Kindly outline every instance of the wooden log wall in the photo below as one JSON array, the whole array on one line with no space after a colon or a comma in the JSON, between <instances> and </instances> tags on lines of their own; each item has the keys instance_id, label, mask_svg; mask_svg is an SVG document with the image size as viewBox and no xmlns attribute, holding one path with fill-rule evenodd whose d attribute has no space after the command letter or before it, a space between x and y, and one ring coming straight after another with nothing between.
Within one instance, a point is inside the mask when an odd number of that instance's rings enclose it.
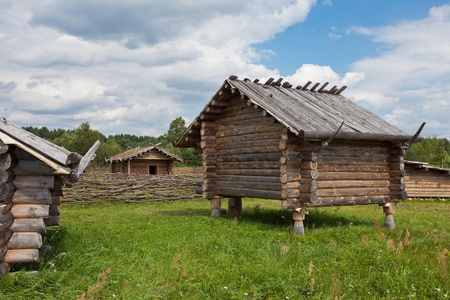
<instances>
[{"instance_id":1,"label":"wooden log wall","mask_svg":"<svg viewBox=\"0 0 450 300\"><path fill-rule=\"evenodd\" d=\"M13 220L13 213L11 212L12 204L12 197L15 191L15 187L12 182L14 179L14 174L13 169L17 164L17 159L13 151L14 150L12 146L6 145L0 140L0 278L6 274L10 267L9 262L5 260L8 248L8 243L12 235L11 227Z\"/></svg>"},{"instance_id":2,"label":"wooden log wall","mask_svg":"<svg viewBox=\"0 0 450 300\"><path fill-rule=\"evenodd\" d=\"M300 144L300 139L288 131L288 129L283 127L279 147L282 153L279 161L280 169L281 192L282 204L282 208L288 208L292 206L299 206L300 191L302 178L301 174Z\"/></svg>"},{"instance_id":3,"label":"wooden log wall","mask_svg":"<svg viewBox=\"0 0 450 300\"><path fill-rule=\"evenodd\" d=\"M228 105L216 120L216 153L217 157L216 161L217 187L216 194L225 197L253 197L271 199L282 199L282 189L280 178L280 159L282 155L279 145L283 126L268 115L263 109L256 107L242 95L235 95L229 99Z\"/></svg>"},{"instance_id":4,"label":"wooden log wall","mask_svg":"<svg viewBox=\"0 0 450 300\"><path fill-rule=\"evenodd\" d=\"M311 192L312 197L310 206L358 205L363 204L377 204L388 202L393 199L397 200L397 191L390 191L393 186L401 181L399 177L395 177L391 170L397 171L401 167L396 160L402 160L395 154L397 150L392 150L391 144L387 142L374 142L366 141L362 142L337 140L332 142L326 149L310 141L307 146L301 144L302 154L302 178L312 177L309 181L303 180L300 188L302 193ZM312 194L316 191L317 198Z\"/></svg>"},{"instance_id":5,"label":"wooden log wall","mask_svg":"<svg viewBox=\"0 0 450 300\"><path fill-rule=\"evenodd\" d=\"M34 262L38 260L39 256L39 249L42 244L42 238L41 234L45 233L46 229L44 220L50 217L49 212L52 205L52 191L56 189L54 170L46 166L34 157L20 149L16 148L13 152L18 161L17 165L13 170L15 176L12 182L17 189L11 199L12 204L11 211L14 219L11 228L12 235L7 244L7 252L5 258L5 262L9 263ZM60 188L62 184L61 180L58 181ZM59 211L58 209L53 207L54 210Z\"/></svg>"},{"instance_id":6,"label":"wooden log wall","mask_svg":"<svg viewBox=\"0 0 450 300\"><path fill-rule=\"evenodd\" d=\"M216 195L216 184L217 180L216 175L216 161L217 157L216 150L216 126L215 122L209 121L203 121L201 124L201 142L203 166L203 174L202 197L206 199L213 199Z\"/></svg>"},{"instance_id":7,"label":"wooden log wall","mask_svg":"<svg viewBox=\"0 0 450 300\"><path fill-rule=\"evenodd\" d=\"M400 144L398 145L393 145L390 150L389 160L389 164L390 172L389 170L390 178L390 202L399 202L402 200L407 199L407 195L405 181L405 166L404 157L407 148Z\"/></svg>"},{"instance_id":8,"label":"wooden log wall","mask_svg":"<svg viewBox=\"0 0 450 300\"><path fill-rule=\"evenodd\" d=\"M405 169L406 173L405 178L406 190L409 198L450 198L450 170L438 169L430 168L426 166L417 164L406 164Z\"/></svg>"}]
</instances>

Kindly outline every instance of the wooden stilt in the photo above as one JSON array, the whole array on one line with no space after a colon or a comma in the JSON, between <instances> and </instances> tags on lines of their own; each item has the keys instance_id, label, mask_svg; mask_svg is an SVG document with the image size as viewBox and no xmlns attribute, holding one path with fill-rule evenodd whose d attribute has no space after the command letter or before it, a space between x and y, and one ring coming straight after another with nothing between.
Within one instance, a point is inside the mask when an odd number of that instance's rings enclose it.
<instances>
[{"instance_id":1,"label":"wooden stilt","mask_svg":"<svg viewBox=\"0 0 450 300\"><path fill-rule=\"evenodd\" d=\"M305 235L304 230L303 220L305 219L305 214L307 214L307 209L304 207L300 208L298 208L293 211L293 218L294 222L293 233L297 235Z\"/></svg>"},{"instance_id":2,"label":"wooden stilt","mask_svg":"<svg viewBox=\"0 0 450 300\"><path fill-rule=\"evenodd\" d=\"M233 215L242 213L242 198L240 197L230 197L232 198L228 198L228 213L229 215Z\"/></svg>"},{"instance_id":3,"label":"wooden stilt","mask_svg":"<svg viewBox=\"0 0 450 300\"><path fill-rule=\"evenodd\" d=\"M212 217L220 217L221 213L220 211L221 205L221 197L216 197L218 196L214 197L210 200L210 202L212 211L211 214Z\"/></svg>"},{"instance_id":4,"label":"wooden stilt","mask_svg":"<svg viewBox=\"0 0 450 300\"><path fill-rule=\"evenodd\" d=\"M395 204L393 203L387 203L383 205L383 211L385 214L384 227L385 227L390 230L396 229L395 228L395 224L393 215L395 212Z\"/></svg>"}]
</instances>

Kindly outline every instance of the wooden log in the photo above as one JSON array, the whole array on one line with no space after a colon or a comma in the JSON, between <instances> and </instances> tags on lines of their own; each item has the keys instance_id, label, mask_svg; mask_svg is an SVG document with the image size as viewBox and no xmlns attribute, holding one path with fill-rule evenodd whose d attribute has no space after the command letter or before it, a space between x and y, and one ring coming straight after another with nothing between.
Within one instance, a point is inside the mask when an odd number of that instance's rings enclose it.
<instances>
[{"instance_id":1,"label":"wooden log","mask_svg":"<svg viewBox=\"0 0 450 300\"><path fill-rule=\"evenodd\" d=\"M270 140L275 139L279 139L280 132L274 131L272 132L257 133L245 136L245 139L247 142L252 141ZM231 143L242 142L243 138L242 136L230 136L228 137L221 137L217 139L218 144L226 144ZM222 147L224 146L219 146Z\"/></svg>"},{"instance_id":2,"label":"wooden log","mask_svg":"<svg viewBox=\"0 0 450 300\"><path fill-rule=\"evenodd\" d=\"M0 244L0 261L3 261L4 257L8 250L8 249L6 244L2 245L4 244Z\"/></svg>"},{"instance_id":3,"label":"wooden log","mask_svg":"<svg viewBox=\"0 0 450 300\"><path fill-rule=\"evenodd\" d=\"M300 195L299 199L303 204L303 202L308 203L316 203L318 198L316 193L312 194L305 193Z\"/></svg>"},{"instance_id":4,"label":"wooden log","mask_svg":"<svg viewBox=\"0 0 450 300\"><path fill-rule=\"evenodd\" d=\"M238 169L218 169L217 172L218 175L237 175L248 176L269 177L275 177L280 178L280 170L278 169L242 169L236 168Z\"/></svg>"},{"instance_id":5,"label":"wooden log","mask_svg":"<svg viewBox=\"0 0 450 300\"><path fill-rule=\"evenodd\" d=\"M18 175L14 178L13 182L17 189L37 188L38 189L53 189L54 187L54 180L55 176L53 175L32 175L26 176L22 175Z\"/></svg>"},{"instance_id":6,"label":"wooden log","mask_svg":"<svg viewBox=\"0 0 450 300\"><path fill-rule=\"evenodd\" d=\"M318 178L319 174L318 170L303 170L300 172L301 178L316 179Z\"/></svg>"},{"instance_id":7,"label":"wooden log","mask_svg":"<svg viewBox=\"0 0 450 300\"><path fill-rule=\"evenodd\" d=\"M390 195L391 200L395 202L397 200L403 200L407 199L408 195L406 191L405 190L399 191L398 191L392 190L394 191L390 191L389 195Z\"/></svg>"},{"instance_id":8,"label":"wooden log","mask_svg":"<svg viewBox=\"0 0 450 300\"><path fill-rule=\"evenodd\" d=\"M234 188L218 188L217 191L217 195L221 195L221 196L229 198L230 197L252 197L257 198L272 199L276 199L281 200L281 191L277 191L257 190L246 189Z\"/></svg>"},{"instance_id":9,"label":"wooden log","mask_svg":"<svg viewBox=\"0 0 450 300\"><path fill-rule=\"evenodd\" d=\"M259 182L276 183L280 183L280 179L278 175L278 177L254 176L250 176L230 175L217 175L216 177L217 181L229 181L250 182Z\"/></svg>"},{"instance_id":10,"label":"wooden log","mask_svg":"<svg viewBox=\"0 0 450 300\"><path fill-rule=\"evenodd\" d=\"M389 165L389 162L385 160L387 159L383 159L376 157L347 157L327 156L319 156L318 160L319 164L334 165L344 164L347 165L362 165L373 164L379 166L385 166Z\"/></svg>"},{"instance_id":11,"label":"wooden log","mask_svg":"<svg viewBox=\"0 0 450 300\"><path fill-rule=\"evenodd\" d=\"M11 230L9 229L7 229L1 232L0 233L0 246L4 245L10 238L12 234ZM0 261L2 256L3 255L0 255Z\"/></svg>"},{"instance_id":12,"label":"wooden log","mask_svg":"<svg viewBox=\"0 0 450 300\"><path fill-rule=\"evenodd\" d=\"M295 172L288 172L284 173L281 173L280 179L281 183L285 183L298 181L300 180L302 176L299 173Z\"/></svg>"},{"instance_id":13,"label":"wooden log","mask_svg":"<svg viewBox=\"0 0 450 300\"><path fill-rule=\"evenodd\" d=\"M59 196L52 196L51 199L52 199L52 203L50 204L55 205L61 205L61 200Z\"/></svg>"},{"instance_id":14,"label":"wooden log","mask_svg":"<svg viewBox=\"0 0 450 300\"><path fill-rule=\"evenodd\" d=\"M34 160L19 160L17 165L14 169L14 173L17 175L51 175L55 172L52 168L45 165L40 161L36 159L32 159Z\"/></svg>"},{"instance_id":15,"label":"wooden log","mask_svg":"<svg viewBox=\"0 0 450 300\"><path fill-rule=\"evenodd\" d=\"M0 214L6 214L11 208L13 204L11 203L6 203L0 202Z\"/></svg>"},{"instance_id":16,"label":"wooden log","mask_svg":"<svg viewBox=\"0 0 450 300\"><path fill-rule=\"evenodd\" d=\"M299 162L300 164L300 159L298 155L282 155L279 160L279 163L282 165L286 164L290 164L298 166Z\"/></svg>"},{"instance_id":17,"label":"wooden log","mask_svg":"<svg viewBox=\"0 0 450 300\"><path fill-rule=\"evenodd\" d=\"M282 173L286 173L290 172L295 173L299 173L300 171L300 169L298 165L294 165L289 164L285 165L280 165L280 172Z\"/></svg>"},{"instance_id":18,"label":"wooden log","mask_svg":"<svg viewBox=\"0 0 450 300\"><path fill-rule=\"evenodd\" d=\"M242 155L247 154L274 153L279 153L278 147L269 146L267 145L268 146L259 147L249 146L251 147L235 148L228 148L219 150L215 153L219 156L230 155Z\"/></svg>"},{"instance_id":19,"label":"wooden log","mask_svg":"<svg viewBox=\"0 0 450 300\"><path fill-rule=\"evenodd\" d=\"M0 170L0 183L3 183L10 182L14 179L15 175L11 170Z\"/></svg>"},{"instance_id":20,"label":"wooden log","mask_svg":"<svg viewBox=\"0 0 450 300\"><path fill-rule=\"evenodd\" d=\"M320 207L333 206L356 205L360 205L375 204L384 203L390 200L389 196L349 196L347 197L330 197L332 198L322 197L318 198L316 202L309 204L304 204L310 207Z\"/></svg>"},{"instance_id":21,"label":"wooden log","mask_svg":"<svg viewBox=\"0 0 450 300\"><path fill-rule=\"evenodd\" d=\"M12 224L11 227L11 231L14 232L32 232L45 233L46 231L45 225L43 219L40 218L36 219L30 218L24 219L26 218L22 219L15 219Z\"/></svg>"},{"instance_id":22,"label":"wooden log","mask_svg":"<svg viewBox=\"0 0 450 300\"><path fill-rule=\"evenodd\" d=\"M270 191L281 191L281 183L255 182L232 181L231 181L222 181L217 183L218 187L223 188L227 187L230 188L239 188L248 189Z\"/></svg>"},{"instance_id":23,"label":"wooden log","mask_svg":"<svg viewBox=\"0 0 450 300\"><path fill-rule=\"evenodd\" d=\"M218 163L217 167L221 169L278 169L279 165L272 162L261 161L259 162L224 162Z\"/></svg>"},{"instance_id":24,"label":"wooden log","mask_svg":"<svg viewBox=\"0 0 450 300\"><path fill-rule=\"evenodd\" d=\"M223 156L217 157L217 162L260 162L258 161L265 162L270 162L268 161L274 162L278 161L280 157L280 153L253 153L251 154L247 154L233 155Z\"/></svg>"},{"instance_id":25,"label":"wooden log","mask_svg":"<svg viewBox=\"0 0 450 300\"><path fill-rule=\"evenodd\" d=\"M386 173L390 171L390 170L389 166L384 166L369 164L371 165L327 165L319 164L318 169L319 172L352 172L369 173L373 172L378 173Z\"/></svg>"},{"instance_id":26,"label":"wooden log","mask_svg":"<svg viewBox=\"0 0 450 300\"><path fill-rule=\"evenodd\" d=\"M45 225L49 227L52 226L60 226L60 220L59 216L50 216L44 219L44 221Z\"/></svg>"},{"instance_id":27,"label":"wooden log","mask_svg":"<svg viewBox=\"0 0 450 300\"><path fill-rule=\"evenodd\" d=\"M15 232L17 233L13 233L10 239L7 244L8 249L39 249L42 245L42 237L39 233L35 232Z\"/></svg>"},{"instance_id":28,"label":"wooden log","mask_svg":"<svg viewBox=\"0 0 450 300\"><path fill-rule=\"evenodd\" d=\"M282 186L283 189L298 189L300 186L300 181L293 181L295 182L291 182L283 183Z\"/></svg>"},{"instance_id":29,"label":"wooden log","mask_svg":"<svg viewBox=\"0 0 450 300\"><path fill-rule=\"evenodd\" d=\"M16 204L12 207L11 211L15 219L16 218L44 218L49 216L49 205L35 204Z\"/></svg>"},{"instance_id":30,"label":"wooden log","mask_svg":"<svg viewBox=\"0 0 450 300\"><path fill-rule=\"evenodd\" d=\"M4 261L7 263L12 264L16 263L37 262L39 259L39 250L37 249L15 249L13 250L8 250L5 257Z\"/></svg>"},{"instance_id":31,"label":"wooden log","mask_svg":"<svg viewBox=\"0 0 450 300\"><path fill-rule=\"evenodd\" d=\"M404 191L406 187L406 185L404 183L398 184L391 183L389 186L391 191Z\"/></svg>"},{"instance_id":32,"label":"wooden log","mask_svg":"<svg viewBox=\"0 0 450 300\"><path fill-rule=\"evenodd\" d=\"M242 198L238 197L232 197L228 198L228 213L229 215L233 215L242 213Z\"/></svg>"},{"instance_id":33,"label":"wooden log","mask_svg":"<svg viewBox=\"0 0 450 300\"><path fill-rule=\"evenodd\" d=\"M13 216L11 212L7 212L6 214L1 214L0 217L0 232L2 232L9 228L10 227L14 220Z\"/></svg>"},{"instance_id":34,"label":"wooden log","mask_svg":"<svg viewBox=\"0 0 450 300\"><path fill-rule=\"evenodd\" d=\"M2 202L7 203L11 202L11 196L13 196L16 191L16 189L15 185L11 182L6 182L4 183L0 183L0 201L4 201Z\"/></svg>"},{"instance_id":35,"label":"wooden log","mask_svg":"<svg viewBox=\"0 0 450 300\"><path fill-rule=\"evenodd\" d=\"M390 191L389 187L377 187L375 188L356 188L334 189L318 189L317 192L318 197L332 197L353 196L359 196L382 195L389 195Z\"/></svg>"},{"instance_id":36,"label":"wooden log","mask_svg":"<svg viewBox=\"0 0 450 300\"><path fill-rule=\"evenodd\" d=\"M2 143L4 142L0 140L0 154L4 154L8 152L12 152L14 146Z\"/></svg>"},{"instance_id":37,"label":"wooden log","mask_svg":"<svg viewBox=\"0 0 450 300\"><path fill-rule=\"evenodd\" d=\"M5 154L0 154L0 170L7 170L12 169L16 166L18 161L16 156L12 153L3 153Z\"/></svg>"},{"instance_id":38,"label":"wooden log","mask_svg":"<svg viewBox=\"0 0 450 300\"><path fill-rule=\"evenodd\" d=\"M52 202L50 191L47 189L18 189L14 194L12 200L13 203L18 204L51 204Z\"/></svg>"},{"instance_id":39,"label":"wooden log","mask_svg":"<svg viewBox=\"0 0 450 300\"><path fill-rule=\"evenodd\" d=\"M316 170L318 168L318 164L317 162L309 161L303 161L303 159L300 163L300 168L303 170Z\"/></svg>"},{"instance_id":40,"label":"wooden log","mask_svg":"<svg viewBox=\"0 0 450 300\"><path fill-rule=\"evenodd\" d=\"M351 172L319 172L317 180L325 181L332 180L389 180L390 176L389 173L371 173Z\"/></svg>"},{"instance_id":41,"label":"wooden log","mask_svg":"<svg viewBox=\"0 0 450 300\"><path fill-rule=\"evenodd\" d=\"M391 186L389 180L330 180L328 181L318 181L317 186L318 189L328 189L333 188L337 189L342 188L348 188L371 187L389 187Z\"/></svg>"},{"instance_id":42,"label":"wooden log","mask_svg":"<svg viewBox=\"0 0 450 300\"><path fill-rule=\"evenodd\" d=\"M298 189L285 189L283 190L282 191L281 198L284 199L294 198L298 198L300 195L300 190Z\"/></svg>"}]
</instances>

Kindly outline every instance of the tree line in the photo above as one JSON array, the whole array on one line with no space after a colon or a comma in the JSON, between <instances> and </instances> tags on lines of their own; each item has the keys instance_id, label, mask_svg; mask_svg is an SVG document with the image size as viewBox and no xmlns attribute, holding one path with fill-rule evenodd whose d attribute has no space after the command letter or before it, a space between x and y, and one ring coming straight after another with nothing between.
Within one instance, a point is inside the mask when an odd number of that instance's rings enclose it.
<instances>
[{"instance_id":1,"label":"tree line","mask_svg":"<svg viewBox=\"0 0 450 300\"><path fill-rule=\"evenodd\" d=\"M177 148L172 145L182 136L187 127L182 117L178 117L171 122L168 131L164 134L158 137L144 136L139 136L128 134L120 134L105 136L99 132L90 128L89 122L82 123L79 127L73 130L68 130L60 129L50 130L46 127L23 127L27 130L38 136L48 140L69 150L84 155L94 143L98 139L102 143L97 152L95 163L98 165L104 165L106 159L125 151L130 148L135 148L139 146L144 147L150 143L159 144L158 146L182 158L184 162L183 166L200 166L202 162L201 155L195 155L193 149L189 148ZM447 138L426 137L420 142L414 143L405 155L406 160L426 162L435 167L450 168L450 142Z\"/></svg>"},{"instance_id":2,"label":"tree line","mask_svg":"<svg viewBox=\"0 0 450 300\"><path fill-rule=\"evenodd\" d=\"M159 137L145 136L139 136L128 134L119 134L106 136L96 130L91 129L89 122L82 123L80 126L72 130L58 129L50 130L46 127L34 127L30 126L22 128L57 145L61 146L71 151L84 155L97 140L100 140L101 144L96 153L96 157L94 163L97 165L105 165L108 158L123 152L131 148L142 147L146 147L149 143L156 144L160 147L182 158L184 162L181 166L200 166L202 162L202 156L194 154L194 149L186 148L178 148L173 145L182 135L186 128L185 121L181 116L172 121L167 132Z\"/></svg>"}]
</instances>

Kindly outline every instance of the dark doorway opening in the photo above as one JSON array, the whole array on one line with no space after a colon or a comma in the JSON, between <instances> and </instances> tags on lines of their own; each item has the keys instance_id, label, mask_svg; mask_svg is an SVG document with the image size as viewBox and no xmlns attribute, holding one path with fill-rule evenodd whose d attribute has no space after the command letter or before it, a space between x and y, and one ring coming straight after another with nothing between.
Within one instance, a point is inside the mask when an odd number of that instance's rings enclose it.
<instances>
[{"instance_id":1,"label":"dark doorway opening","mask_svg":"<svg viewBox=\"0 0 450 300\"><path fill-rule=\"evenodd\" d=\"M156 175L157 173L157 166L149 166L149 174L152 175Z\"/></svg>"}]
</instances>

